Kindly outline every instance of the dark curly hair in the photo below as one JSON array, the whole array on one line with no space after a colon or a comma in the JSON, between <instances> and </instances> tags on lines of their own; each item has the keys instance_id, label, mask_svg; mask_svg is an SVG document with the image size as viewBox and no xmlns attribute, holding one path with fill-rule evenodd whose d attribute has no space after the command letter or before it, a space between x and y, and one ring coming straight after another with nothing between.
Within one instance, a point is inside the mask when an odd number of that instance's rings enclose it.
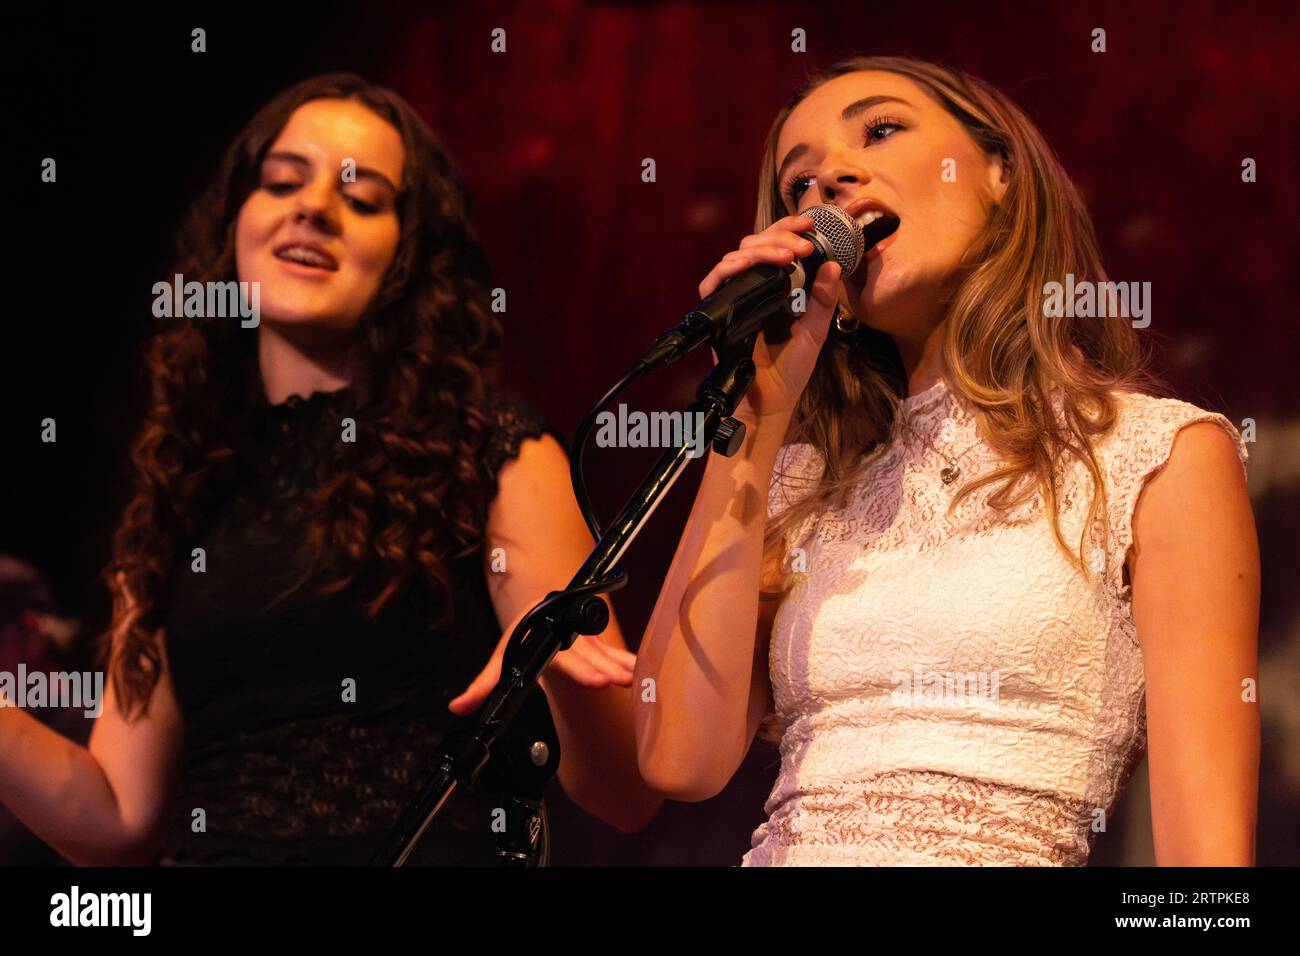
<instances>
[{"instance_id":1,"label":"dark curly hair","mask_svg":"<svg viewBox=\"0 0 1300 956\"><path fill-rule=\"evenodd\" d=\"M334 574L318 593L335 593L362 579L380 582L365 608L372 618L421 575L432 585L434 624L451 619L450 562L481 547L492 488L478 464L487 438L501 343L501 326L489 308L486 260L470 224L470 196L446 152L425 123L401 97L349 73L308 78L276 96L256 114L230 145L209 187L191 209L176 239L176 271L199 282L236 280L234 237L238 211L258 184L263 157L296 108L309 101L330 97L359 101L393 126L401 136L405 159L397 207L401 234L394 259L351 341L357 441L331 449L330 476L309 501L308 551ZM158 634L172 569L188 542L201 532L222 492L235 475L261 389L253 336L227 320L164 318L147 346L152 400L131 449L135 485L102 576L113 595L113 614L99 647L124 714L145 711L164 664Z\"/></svg>"}]
</instances>

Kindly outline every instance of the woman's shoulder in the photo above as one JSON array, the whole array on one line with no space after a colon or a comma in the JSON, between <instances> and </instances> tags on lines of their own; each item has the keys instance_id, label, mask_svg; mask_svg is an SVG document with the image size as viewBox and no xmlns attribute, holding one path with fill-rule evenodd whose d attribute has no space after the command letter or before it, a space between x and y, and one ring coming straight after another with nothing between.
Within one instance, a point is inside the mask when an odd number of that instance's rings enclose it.
<instances>
[{"instance_id":1,"label":"woman's shoulder","mask_svg":"<svg viewBox=\"0 0 1300 956\"><path fill-rule=\"evenodd\" d=\"M1170 459L1177 436L1185 427L1202 422L1214 423L1231 438L1244 476L1249 455L1241 433L1226 415L1177 398L1127 390L1112 393L1118 406L1115 423L1094 447L1106 482L1107 510L1112 537L1113 567L1118 568L1126 561L1133 538L1133 524L1138 501L1148 481L1164 468ZM1117 577L1115 586L1122 584Z\"/></svg>"},{"instance_id":2,"label":"woman's shoulder","mask_svg":"<svg viewBox=\"0 0 1300 956\"><path fill-rule=\"evenodd\" d=\"M1201 422L1213 423L1223 429L1232 442L1244 474L1249 457L1246 444L1238 428L1226 415L1178 398L1128 390L1116 390L1112 395L1116 403L1116 421L1097 446L1114 480L1143 480L1167 462L1178 434L1187 426Z\"/></svg>"},{"instance_id":3,"label":"woman's shoulder","mask_svg":"<svg viewBox=\"0 0 1300 956\"><path fill-rule=\"evenodd\" d=\"M504 465L518 456L523 445L528 439L537 439L549 434L564 448L567 444L565 437L535 405L508 392L500 391L490 396L484 407L486 426L482 455L482 463L488 478L494 483Z\"/></svg>"}]
</instances>

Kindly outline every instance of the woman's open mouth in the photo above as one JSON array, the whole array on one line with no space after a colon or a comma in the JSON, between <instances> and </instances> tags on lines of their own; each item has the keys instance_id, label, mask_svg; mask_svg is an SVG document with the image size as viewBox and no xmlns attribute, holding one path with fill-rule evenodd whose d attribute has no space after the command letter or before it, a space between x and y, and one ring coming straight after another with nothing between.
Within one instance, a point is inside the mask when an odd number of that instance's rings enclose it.
<instances>
[{"instance_id":1,"label":"woman's open mouth","mask_svg":"<svg viewBox=\"0 0 1300 956\"><path fill-rule=\"evenodd\" d=\"M863 226L864 240L864 247L868 253L873 250L876 244L894 234L901 224L901 220L890 213L880 210L869 210L857 220Z\"/></svg>"},{"instance_id":2,"label":"woman's open mouth","mask_svg":"<svg viewBox=\"0 0 1300 956\"><path fill-rule=\"evenodd\" d=\"M338 262L333 256L314 243L292 242L275 247L274 254L277 259L292 266L316 272L332 272L338 270Z\"/></svg>"},{"instance_id":3,"label":"woman's open mouth","mask_svg":"<svg viewBox=\"0 0 1300 956\"><path fill-rule=\"evenodd\" d=\"M869 261L879 257L881 251L896 233L901 225L901 220L890 212L879 209L869 209L856 218L863 229L865 253L853 277L864 278Z\"/></svg>"}]
</instances>

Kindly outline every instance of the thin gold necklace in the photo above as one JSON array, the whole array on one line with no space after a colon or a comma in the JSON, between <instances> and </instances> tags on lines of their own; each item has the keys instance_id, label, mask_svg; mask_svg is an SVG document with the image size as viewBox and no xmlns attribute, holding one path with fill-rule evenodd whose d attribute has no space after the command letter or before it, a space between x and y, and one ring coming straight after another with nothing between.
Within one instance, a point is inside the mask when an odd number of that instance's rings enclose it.
<instances>
[{"instance_id":1,"label":"thin gold necklace","mask_svg":"<svg viewBox=\"0 0 1300 956\"><path fill-rule=\"evenodd\" d=\"M942 468L938 474L945 486L949 486L958 478L961 473L958 463L968 453L983 442L982 437L956 456L949 456L940 451L921 433L913 427L909 416L905 414L904 419L908 431L915 435L932 451L947 462L946 467Z\"/></svg>"}]
</instances>

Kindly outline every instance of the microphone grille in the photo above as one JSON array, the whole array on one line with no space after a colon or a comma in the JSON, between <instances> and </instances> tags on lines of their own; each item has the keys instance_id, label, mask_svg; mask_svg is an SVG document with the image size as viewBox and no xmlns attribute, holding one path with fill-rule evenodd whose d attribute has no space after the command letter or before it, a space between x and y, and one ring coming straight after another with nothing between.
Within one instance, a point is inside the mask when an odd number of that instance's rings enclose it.
<instances>
[{"instance_id":1,"label":"microphone grille","mask_svg":"<svg viewBox=\"0 0 1300 956\"><path fill-rule=\"evenodd\" d=\"M828 256L839 262L842 274L847 275L857 269L865 250L863 230L856 221L836 205L817 205L801 213L814 219L816 231L821 237Z\"/></svg>"}]
</instances>

